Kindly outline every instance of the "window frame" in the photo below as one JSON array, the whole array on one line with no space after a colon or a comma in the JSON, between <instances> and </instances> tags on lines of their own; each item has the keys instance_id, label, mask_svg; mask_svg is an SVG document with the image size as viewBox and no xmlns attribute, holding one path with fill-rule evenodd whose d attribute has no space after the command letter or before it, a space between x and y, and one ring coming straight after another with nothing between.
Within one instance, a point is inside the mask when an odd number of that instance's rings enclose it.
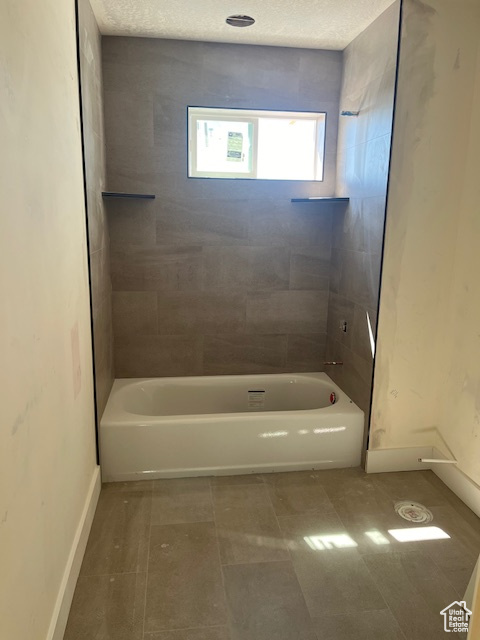
<instances>
[{"instance_id":1,"label":"window frame","mask_svg":"<svg viewBox=\"0 0 480 640\"><path fill-rule=\"evenodd\" d=\"M193 179L265 180L269 181L300 182L323 182L325 173L327 111L319 111L315 112L307 111L237 108L225 107L211 107L188 105L187 110L187 177ZM315 136L316 142L314 154L314 179L265 178L257 177L258 137L259 121L262 117L279 119L315 120ZM232 172L214 172L198 171L194 161L197 155L197 121L206 119L231 122L246 122L253 125L253 131L251 151L251 171L247 174L236 174ZM242 116L241 111L249 115ZM321 173L318 166L321 161ZM320 122L322 124L321 131L319 126Z\"/></svg>"},{"instance_id":2,"label":"window frame","mask_svg":"<svg viewBox=\"0 0 480 640\"><path fill-rule=\"evenodd\" d=\"M189 128L188 135L188 154L189 158L188 177L201 178L245 179L256 179L258 142L258 119L253 118L241 117L236 118L219 115L213 118L207 113L202 114L200 113L188 117ZM208 117L217 121L251 123L253 132L252 139L252 143L250 151L251 155L251 171L247 173L243 171L240 178L232 172L211 172L199 171L194 164L193 160L197 154L197 121L204 120ZM188 107L188 111L189 109L198 107ZM192 132L191 138L190 131Z\"/></svg>"}]
</instances>

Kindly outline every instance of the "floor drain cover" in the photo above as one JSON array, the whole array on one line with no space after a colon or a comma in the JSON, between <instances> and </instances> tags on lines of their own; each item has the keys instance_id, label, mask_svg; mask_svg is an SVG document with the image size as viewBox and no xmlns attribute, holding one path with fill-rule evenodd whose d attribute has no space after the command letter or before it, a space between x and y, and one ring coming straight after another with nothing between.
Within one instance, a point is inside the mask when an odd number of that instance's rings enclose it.
<instances>
[{"instance_id":1,"label":"floor drain cover","mask_svg":"<svg viewBox=\"0 0 480 640\"><path fill-rule=\"evenodd\" d=\"M405 520L416 523L430 523L433 519L433 514L422 504L410 501L401 501L395 503L395 512Z\"/></svg>"}]
</instances>

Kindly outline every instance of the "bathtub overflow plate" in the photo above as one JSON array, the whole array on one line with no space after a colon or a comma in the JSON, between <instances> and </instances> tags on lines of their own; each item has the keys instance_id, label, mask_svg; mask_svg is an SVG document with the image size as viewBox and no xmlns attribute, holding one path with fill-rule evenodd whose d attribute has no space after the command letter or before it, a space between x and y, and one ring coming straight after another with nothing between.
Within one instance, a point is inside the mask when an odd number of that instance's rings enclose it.
<instances>
[{"instance_id":1,"label":"bathtub overflow plate","mask_svg":"<svg viewBox=\"0 0 480 640\"><path fill-rule=\"evenodd\" d=\"M400 501L395 503L394 507L397 514L401 516L405 520L416 523L430 523L433 519L433 513L423 505L419 503L411 501Z\"/></svg>"}]
</instances>

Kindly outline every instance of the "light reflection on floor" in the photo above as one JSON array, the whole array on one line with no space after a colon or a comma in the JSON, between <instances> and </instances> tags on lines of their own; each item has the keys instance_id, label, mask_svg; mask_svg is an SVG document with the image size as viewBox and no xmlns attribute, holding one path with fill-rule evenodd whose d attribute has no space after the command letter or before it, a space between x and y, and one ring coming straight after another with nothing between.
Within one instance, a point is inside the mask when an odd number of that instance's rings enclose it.
<instances>
[{"instance_id":1,"label":"light reflection on floor","mask_svg":"<svg viewBox=\"0 0 480 640\"><path fill-rule=\"evenodd\" d=\"M325 535L316 535L303 537L311 549L320 551L334 548L338 549L356 547L359 545L347 534L329 534Z\"/></svg>"},{"instance_id":2,"label":"light reflection on floor","mask_svg":"<svg viewBox=\"0 0 480 640\"><path fill-rule=\"evenodd\" d=\"M438 527L411 527L413 528L393 529L389 529L388 533L399 542L407 542L446 539L450 539L450 536L444 531ZM344 533L336 534L322 534L307 536L303 537L305 541L311 549L320 551L332 549L337 549L357 547L358 543L350 536ZM387 537L377 530L365 532L365 535L373 542L378 545L391 544Z\"/></svg>"},{"instance_id":3,"label":"light reflection on floor","mask_svg":"<svg viewBox=\"0 0 480 640\"><path fill-rule=\"evenodd\" d=\"M450 537L447 533L438 527L431 526L433 527L423 527L403 529L393 529L389 530L389 534L393 536L397 540L401 542L422 541L444 539L449 539Z\"/></svg>"}]
</instances>

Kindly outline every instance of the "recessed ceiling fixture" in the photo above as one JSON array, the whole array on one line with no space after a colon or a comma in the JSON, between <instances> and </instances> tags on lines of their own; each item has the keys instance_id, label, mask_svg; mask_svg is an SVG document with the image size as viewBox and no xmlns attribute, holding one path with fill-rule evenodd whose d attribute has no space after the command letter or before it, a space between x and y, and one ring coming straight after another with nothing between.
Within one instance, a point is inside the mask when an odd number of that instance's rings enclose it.
<instances>
[{"instance_id":1,"label":"recessed ceiling fixture","mask_svg":"<svg viewBox=\"0 0 480 640\"><path fill-rule=\"evenodd\" d=\"M232 26L237 27L247 27L252 25L256 22L252 17L244 15L233 15L226 18L226 23Z\"/></svg>"}]
</instances>

